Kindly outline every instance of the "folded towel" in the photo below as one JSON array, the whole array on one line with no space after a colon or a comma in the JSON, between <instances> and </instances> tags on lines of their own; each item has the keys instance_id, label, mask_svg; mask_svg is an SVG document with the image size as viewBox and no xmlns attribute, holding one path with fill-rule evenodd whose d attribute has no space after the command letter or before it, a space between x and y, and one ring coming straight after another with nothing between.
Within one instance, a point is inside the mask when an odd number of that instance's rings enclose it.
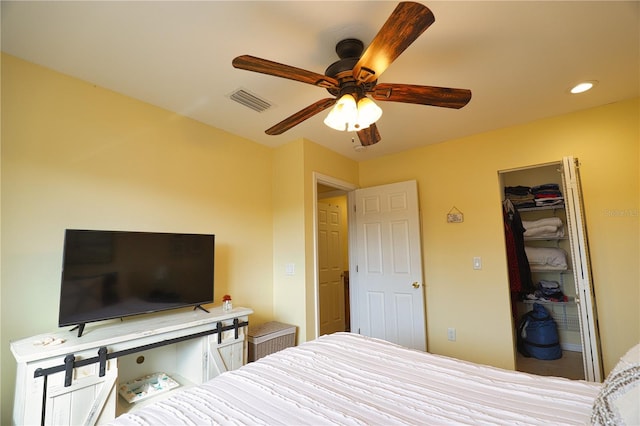
<instances>
[{"instance_id":1,"label":"folded towel","mask_svg":"<svg viewBox=\"0 0 640 426\"><path fill-rule=\"evenodd\" d=\"M528 230L532 228L538 227L549 226L562 227L563 223L561 219L557 217L553 217L549 218L543 218L538 220L532 221L522 221L523 227Z\"/></svg>"},{"instance_id":2,"label":"folded towel","mask_svg":"<svg viewBox=\"0 0 640 426\"><path fill-rule=\"evenodd\" d=\"M525 251L528 261L532 268L539 269L541 268L548 269L567 270L567 256L565 251L559 248L545 247L535 247L525 246Z\"/></svg>"},{"instance_id":3,"label":"folded towel","mask_svg":"<svg viewBox=\"0 0 640 426\"><path fill-rule=\"evenodd\" d=\"M535 227L530 229L526 229L522 236L530 238L536 237L537 238L560 238L564 237L564 228L562 227L559 228L555 226L543 226L541 227Z\"/></svg>"},{"instance_id":4,"label":"folded towel","mask_svg":"<svg viewBox=\"0 0 640 426\"><path fill-rule=\"evenodd\" d=\"M564 236L564 228L562 220L557 217L553 217L549 218L544 218L534 221L522 221L525 231L523 235L526 237L537 237L556 238L560 238Z\"/></svg>"}]
</instances>

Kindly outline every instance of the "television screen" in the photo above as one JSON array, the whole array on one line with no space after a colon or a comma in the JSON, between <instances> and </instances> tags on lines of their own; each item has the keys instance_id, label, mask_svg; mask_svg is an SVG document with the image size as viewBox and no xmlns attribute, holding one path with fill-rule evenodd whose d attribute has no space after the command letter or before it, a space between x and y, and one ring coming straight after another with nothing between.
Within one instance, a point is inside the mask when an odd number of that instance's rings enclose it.
<instances>
[{"instance_id":1,"label":"television screen","mask_svg":"<svg viewBox=\"0 0 640 426\"><path fill-rule=\"evenodd\" d=\"M81 333L85 323L208 303L213 302L214 286L214 250L215 236L211 234L187 234L117 231L78 230L68 229L65 233L59 315L59 326L79 325Z\"/></svg>"}]
</instances>

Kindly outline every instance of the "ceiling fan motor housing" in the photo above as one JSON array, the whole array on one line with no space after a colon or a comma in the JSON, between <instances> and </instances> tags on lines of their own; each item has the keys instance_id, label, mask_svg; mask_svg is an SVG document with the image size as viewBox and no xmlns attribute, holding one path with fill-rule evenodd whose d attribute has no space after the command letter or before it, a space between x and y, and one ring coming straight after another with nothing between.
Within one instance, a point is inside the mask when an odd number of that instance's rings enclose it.
<instances>
[{"instance_id":1,"label":"ceiling fan motor housing","mask_svg":"<svg viewBox=\"0 0 640 426\"><path fill-rule=\"evenodd\" d=\"M340 59L329 66L325 71L325 75L339 80L339 88L327 88L327 91L338 98L345 94L351 94L358 99L364 97L366 92L370 90L374 87L376 82L368 83L365 85L359 85L353 77L352 71L360 58L364 49L364 43L358 39L353 38L350 38L339 41L336 45L335 51Z\"/></svg>"}]
</instances>

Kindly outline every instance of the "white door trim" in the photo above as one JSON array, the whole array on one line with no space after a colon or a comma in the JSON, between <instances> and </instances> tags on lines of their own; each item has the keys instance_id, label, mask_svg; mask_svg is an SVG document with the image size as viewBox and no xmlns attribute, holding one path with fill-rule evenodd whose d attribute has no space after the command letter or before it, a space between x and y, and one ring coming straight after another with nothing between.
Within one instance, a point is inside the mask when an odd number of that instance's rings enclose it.
<instances>
[{"instance_id":1,"label":"white door trim","mask_svg":"<svg viewBox=\"0 0 640 426\"><path fill-rule=\"evenodd\" d=\"M319 276L318 253L318 238L317 240L318 230L317 204L318 198L317 185L322 184L336 188L337 190L346 191L348 199L351 200L351 192L359 187L348 182L326 175L316 172L312 172L312 178L313 204L312 208L313 220L313 246L314 294L314 330L315 334L313 338L318 338L320 334L319 325L320 327L319 316ZM349 214L347 218L349 222L349 228L351 228L351 219L352 215ZM351 234L349 231L349 245L351 245ZM347 204L350 205L350 200Z\"/></svg>"}]
</instances>

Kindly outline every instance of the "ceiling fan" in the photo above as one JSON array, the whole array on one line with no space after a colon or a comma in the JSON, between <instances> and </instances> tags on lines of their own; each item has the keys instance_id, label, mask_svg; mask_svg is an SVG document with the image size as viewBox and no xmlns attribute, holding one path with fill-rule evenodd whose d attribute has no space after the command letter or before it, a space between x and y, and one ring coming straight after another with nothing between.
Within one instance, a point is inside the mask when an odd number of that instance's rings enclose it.
<instances>
[{"instance_id":1,"label":"ceiling fan","mask_svg":"<svg viewBox=\"0 0 640 426\"><path fill-rule=\"evenodd\" d=\"M381 111L369 97L379 101L390 101L459 109L465 106L471 99L471 90L406 84L378 83L378 79L391 63L435 21L433 13L424 5L414 2L400 2L365 51L362 41L353 38L340 41L336 46L336 52L340 59L326 68L325 75L248 55L237 56L232 62L235 68L281 77L325 88L333 97L321 99L285 119L265 131L268 135L279 135L328 108L334 107L325 121L328 126L341 130L349 130L356 131L363 146L373 145L381 140L375 121L379 118ZM356 115L353 122L341 118L335 119L340 112L350 111ZM373 112L373 117L366 119L367 111Z\"/></svg>"}]
</instances>

